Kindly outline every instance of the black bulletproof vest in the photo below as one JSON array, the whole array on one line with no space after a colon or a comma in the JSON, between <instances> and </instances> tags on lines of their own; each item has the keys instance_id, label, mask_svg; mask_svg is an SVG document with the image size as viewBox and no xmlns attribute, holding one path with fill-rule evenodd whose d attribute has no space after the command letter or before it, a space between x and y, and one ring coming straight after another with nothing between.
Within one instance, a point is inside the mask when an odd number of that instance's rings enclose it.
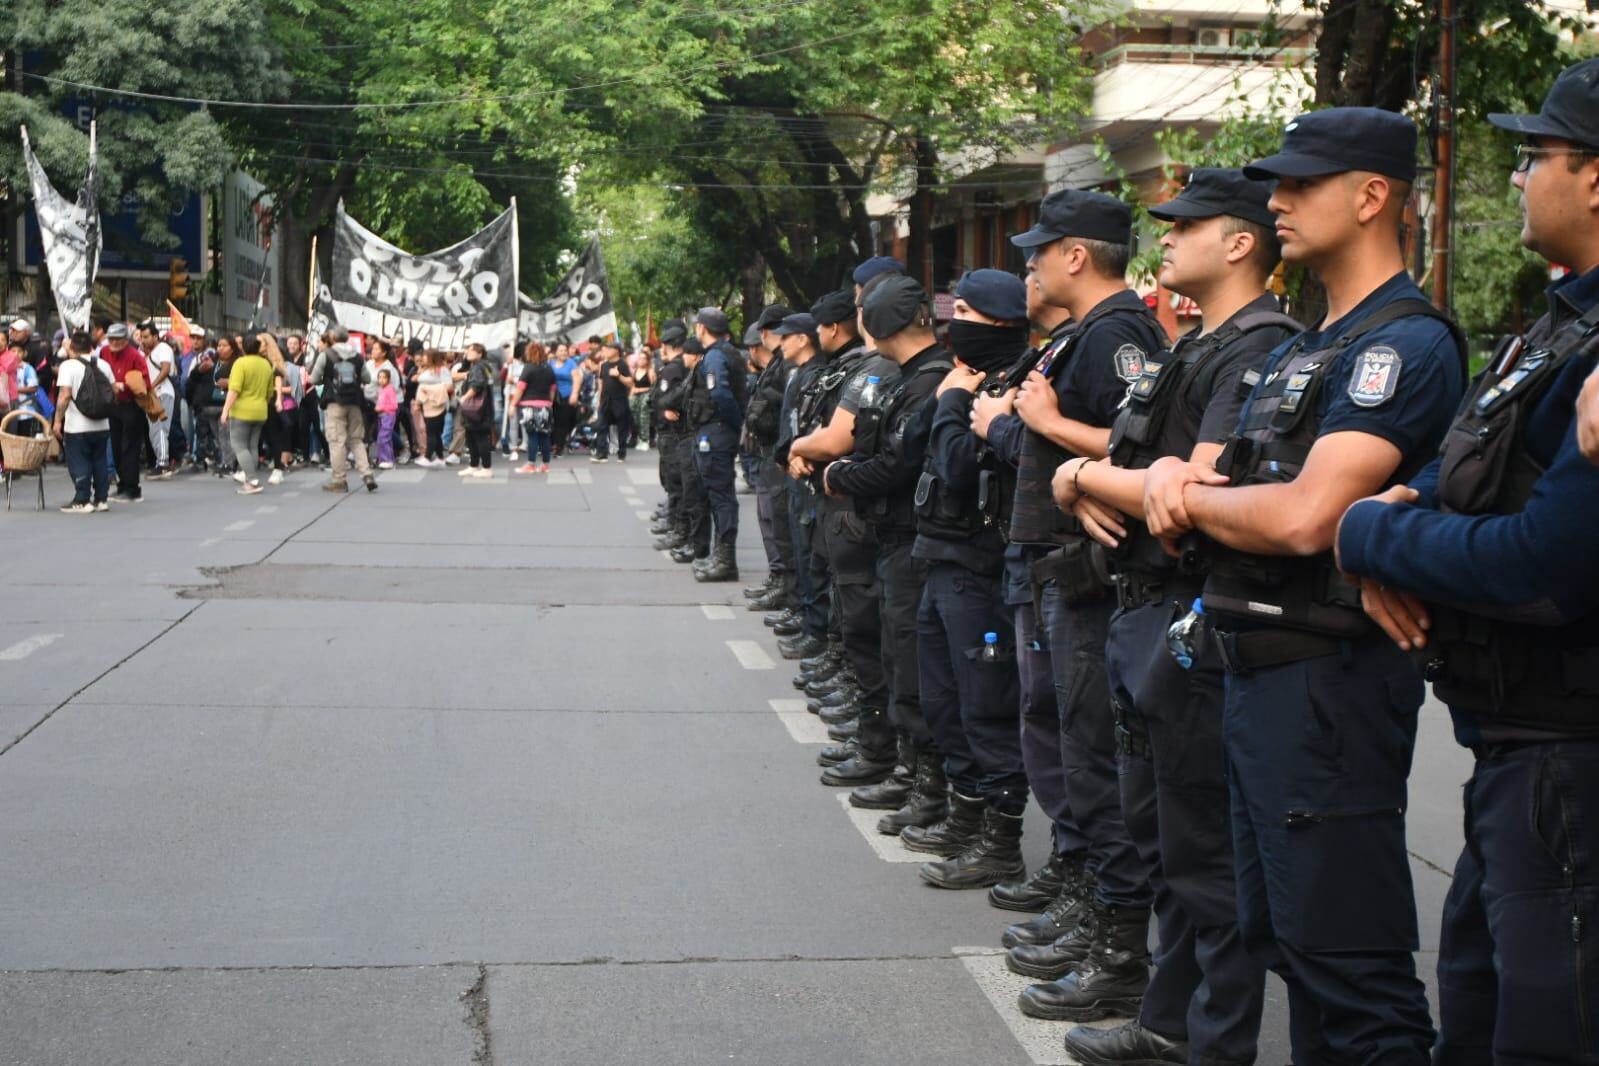
<instances>
[{"instance_id":1,"label":"black bulletproof vest","mask_svg":"<svg viewBox=\"0 0 1599 1066\"><path fill-rule=\"evenodd\" d=\"M1114 466L1129 469L1146 469L1162 456L1177 455L1186 459L1196 443L1200 426L1181 419L1179 402L1186 384L1205 363L1256 330L1275 328L1301 333L1304 327L1281 312L1261 311L1237 315L1211 334L1192 339L1183 337L1168 352L1146 361L1139 379L1134 382L1112 428L1108 456ZM1166 577L1178 569L1178 562L1168 554L1143 522L1132 522L1126 540L1110 554L1118 573L1136 573L1151 581ZM1198 555L1187 553L1185 569L1198 573Z\"/></svg>"},{"instance_id":2,"label":"black bulletproof vest","mask_svg":"<svg viewBox=\"0 0 1599 1066\"><path fill-rule=\"evenodd\" d=\"M1039 434L1027 429L1024 433L1017 468L1009 538L1011 542L1039 545L1061 545L1080 539L1085 535L1080 522L1074 517L1061 512L1054 502L1051 484L1056 468L1069 457L1067 452ZM1038 364L1047 370L1046 376L1057 374L1073 354L1079 342L1096 322L1115 314L1134 316L1147 322L1156 336L1163 336L1161 328L1146 307L1110 306L1089 313L1075 329L1051 343Z\"/></svg>"},{"instance_id":3,"label":"black bulletproof vest","mask_svg":"<svg viewBox=\"0 0 1599 1066\"><path fill-rule=\"evenodd\" d=\"M1217 465L1218 472L1228 476L1234 486L1292 482L1299 474L1319 434L1321 419L1318 401L1327 374L1341 353L1370 331L1407 316L1428 316L1448 324L1463 355L1467 347L1455 323L1431 304L1419 299L1404 299L1385 306L1325 348L1307 351L1296 341L1246 405L1240 432L1228 440ZM1341 575L1330 550L1309 558L1249 554L1216 545L1203 595L1206 612L1250 619L1256 622L1340 638L1358 638L1375 631L1360 606L1358 589ZM1413 471L1400 470L1395 480L1404 481ZM1252 385L1258 376L1251 374L1245 380Z\"/></svg>"},{"instance_id":4,"label":"black bulletproof vest","mask_svg":"<svg viewBox=\"0 0 1599 1066\"><path fill-rule=\"evenodd\" d=\"M1006 466L985 448L979 450L980 487L978 495L959 495L931 469L925 466L917 485L914 500L917 530L919 534L945 541L965 541L976 537L990 524L980 486L990 478L1004 473L999 467ZM1005 380L1007 370L1003 368L987 375L977 391L985 391L991 383Z\"/></svg>"},{"instance_id":5,"label":"black bulletproof vest","mask_svg":"<svg viewBox=\"0 0 1599 1066\"><path fill-rule=\"evenodd\" d=\"M1429 645L1421 654L1426 673L1440 699L1485 721L1550 730L1576 736L1599 736L1599 634L1583 626L1551 628L1495 620L1450 609L1436 609ZM1544 469L1525 448L1524 420L1567 365L1599 348L1599 309L1598 305L1557 330L1545 315L1525 337L1508 339L1474 385L1443 442L1437 495L1441 509L1452 513L1508 515L1522 511Z\"/></svg>"},{"instance_id":6,"label":"black bulletproof vest","mask_svg":"<svg viewBox=\"0 0 1599 1066\"><path fill-rule=\"evenodd\" d=\"M857 342L854 346L828 356L828 365L811 377L795 406L795 416L797 420L795 438L806 435L825 425L836 410L847 382L866 361L870 353Z\"/></svg>"},{"instance_id":7,"label":"black bulletproof vest","mask_svg":"<svg viewBox=\"0 0 1599 1066\"><path fill-rule=\"evenodd\" d=\"M855 441L857 454L867 457L898 451L902 453L907 443L905 439L909 420L917 412L906 409L910 397L908 387L912 382L929 375L945 376L954 366L949 352L940 349L937 355L879 395L871 407L863 406L857 416ZM900 533L914 532L916 528L915 496L915 491L862 499L863 516L879 530ZM924 402L934 402L930 394Z\"/></svg>"},{"instance_id":8,"label":"black bulletproof vest","mask_svg":"<svg viewBox=\"0 0 1599 1066\"><path fill-rule=\"evenodd\" d=\"M657 416L656 426L658 431L669 437L680 437L689 430L685 418L681 417L676 422L660 417L668 410L683 416L689 372L682 358L663 363L657 377L657 384L651 395L651 404Z\"/></svg>"}]
</instances>

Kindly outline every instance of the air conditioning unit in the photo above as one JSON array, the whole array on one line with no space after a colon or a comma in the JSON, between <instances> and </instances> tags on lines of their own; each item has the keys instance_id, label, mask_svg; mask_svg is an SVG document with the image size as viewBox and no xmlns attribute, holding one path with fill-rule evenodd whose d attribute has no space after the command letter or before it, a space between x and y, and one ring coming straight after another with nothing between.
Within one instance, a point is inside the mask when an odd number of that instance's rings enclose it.
<instances>
[{"instance_id":1,"label":"air conditioning unit","mask_svg":"<svg viewBox=\"0 0 1599 1066\"><path fill-rule=\"evenodd\" d=\"M1222 48L1229 47L1232 42L1232 30L1228 27L1200 27L1196 32L1195 44L1199 47L1208 48Z\"/></svg>"}]
</instances>

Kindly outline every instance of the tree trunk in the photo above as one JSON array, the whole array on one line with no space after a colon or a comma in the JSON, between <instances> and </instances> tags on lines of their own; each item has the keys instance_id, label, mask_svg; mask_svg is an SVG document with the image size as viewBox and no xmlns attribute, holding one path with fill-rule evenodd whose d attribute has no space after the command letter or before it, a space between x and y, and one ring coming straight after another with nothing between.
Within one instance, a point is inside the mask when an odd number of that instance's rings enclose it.
<instances>
[{"instance_id":1,"label":"tree trunk","mask_svg":"<svg viewBox=\"0 0 1599 1066\"><path fill-rule=\"evenodd\" d=\"M937 153L930 140L918 134L912 141L913 158L916 166L916 186L910 202L906 264L908 276L916 279L925 287L931 285L932 264L930 250L933 186L937 161Z\"/></svg>"}]
</instances>

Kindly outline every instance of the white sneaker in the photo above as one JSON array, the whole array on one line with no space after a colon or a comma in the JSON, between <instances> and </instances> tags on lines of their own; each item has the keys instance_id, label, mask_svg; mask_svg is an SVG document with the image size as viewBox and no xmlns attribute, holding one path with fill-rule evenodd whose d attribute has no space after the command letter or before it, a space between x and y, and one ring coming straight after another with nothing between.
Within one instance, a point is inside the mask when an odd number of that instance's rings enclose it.
<instances>
[{"instance_id":1,"label":"white sneaker","mask_svg":"<svg viewBox=\"0 0 1599 1066\"><path fill-rule=\"evenodd\" d=\"M272 485L277 485L282 483L284 479L284 472L280 469L274 469L268 477L268 483Z\"/></svg>"},{"instance_id":2,"label":"white sneaker","mask_svg":"<svg viewBox=\"0 0 1599 1066\"><path fill-rule=\"evenodd\" d=\"M459 455L451 454L445 458L444 462L448 465L455 466L460 465L461 459Z\"/></svg>"},{"instance_id":3,"label":"white sneaker","mask_svg":"<svg viewBox=\"0 0 1599 1066\"><path fill-rule=\"evenodd\" d=\"M81 503L71 503L60 508L61 513L68 514L84 514L93 513L96 508L92 503L86 502Z\"/></svg>"},{"instance_id":4,"label":"white sneaker","mask_svg":"<svg viewBox=\"0 0 1599 1066\"><path fill-rule=\"evenodd\" d=\"M637 450L642 452L646 452L650 451L650 447L649 443L645 442L640 443Z\"/></svg>"},{"instance_id":5,"label":"white sneaker","mask_svg":"<svg viewBox=\"0 0 1599 1066\"><path fill-rule=\"evenodd\" d=\"M494 476L492 469L488 468L480 468L473 472L473 476L478 479L492 479Z\"/></svg>"},{"instance_id":6,"label":"white sneaker","mask_svg":"<svg viewBox=\"0 0 1599 1066\"><path fill-rule=\"evenodd\" d=\"M476 476L477 467L465 467L457 471L457 476L464 477Z\"/></svg>"},{"instance_id":7,"label":"white sneaker","mask_svg":"<svg viewBox=\"0 0 1599 1066\"><path fill-rule=\"evenodd\" d=\"M382 462L378 464L378 468L384 470L394 470L395 464L391 462Z\"/></svg>"},{"instance_id":8,"label":"white sneaker","mask_svg":"<svg viewBox=\"0 0 1599 1066\"><path fill-rule=\"evenodd\" d=\"M521 458L521 454L519 449L513 449L509 454L509 459L514 462Z\"/></svg>"},{"instance_id":9,"label":"white sneaker","mask_svg":"<svg viewBox=\"0 0 1599 1066\"><path fill-rule=\"evenodd\" d=\"M244 471L240 469L233 474L233 479L240 484L245 484L247 481L247 477Z\"/></svg>"}]
</instances>

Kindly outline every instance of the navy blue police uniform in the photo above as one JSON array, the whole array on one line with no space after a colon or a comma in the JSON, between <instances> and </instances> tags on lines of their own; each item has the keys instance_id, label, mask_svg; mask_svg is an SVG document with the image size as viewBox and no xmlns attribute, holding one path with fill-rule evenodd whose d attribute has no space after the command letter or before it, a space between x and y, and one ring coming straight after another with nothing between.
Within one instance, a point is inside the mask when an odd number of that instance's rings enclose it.
<instances>
[{"instance_id":1,"label":"navy blue police uniform","mask_svg":"<svg viewBox=\"0 0 1599 1066\"><path fill-rule=\"evenodd\" d=\"M1295 1061L1426 1061L1433 1036L1423 984L1416 978L1417 921L1405 835L1407 784L1423 690L1415 664L1370 624L1328 552L1307 559L1248 554L1216 548L1203 596L1227 670L1223 731L1228 760L1240 923L1247 944L1268 959L1288 986L1291 1036ZM1291 482L1317 439L1338 433L1364 433L1390 442L1402 456L1393 483L1411 478L1433 456L1464 388L1464 347L1455 330L1401 271L1334 323L1304 332L1273 352L1216 467L1236 485ZM1250 177L1315 176L1361 169L1408 181L1414 176L1415 128L1403 116L1367 108L1338 108L1300 117L1287 127L1282 152L1244 170Z\"/></svg>"},{"instance_id":2,"label":"navy blue police uniform","mask_svg":"<svg viewBox=\"0 0 1599 1066\"><path fill-rule=\"evenodd\" d=\"M737 539L739 510L736 494L736 463L744 411L737 386L746 372L741 357L726 337L727 319L718 308L704 308L695 319L717 336L692 374L691 402L694 408L697 439L694 453L697 470L702 482L714 532L714 546L718 555L731 562Z\"/></svg>"},{"instance_id":3,"label":"navy blue police uniform","mask_svg":"<svg viewBox=\"0 0 1599 1066\"><path fill-rule=\"evenodd\" d=\"M783 474L787 505L785 509L789 524L788 535L794 546L796 605L801 617L802 633L820 640L826 639L830 606L828 574L814 567L817 509L815 490L808 481L789 478ZM793 370L788 377L781 408L782 425L777 453L785 458L798 426L798 399L827 364L825 355L818 350L807 363ZM807 334L816 343L816 320L808 312L784 316L773 330L780 336Z\"/></svg>"},{"instance_id":4,"label":"navy blue police uniform","mask_svg":"<svg viewBox=\"0 0 1599 1066\"><path fill-rule=\"evenodd\" d=\"M682 434L677 444L677 465L682 487L682 511L685 534L683 546L672 553L673 560L684 564L709 558L711 541L711 514L705 484L700 473L698 458L700 431L696 410L704 404L695 400L696 386L702 380L698 373L698 364L691 366L686 361L690 356L702 362L705 354L704 347L696 337L689 337L684 342L685 368L680 402Z\"/></svg>"},{"instance_id":5,"label":"navy blue police uniform","mask_svg":"<svg viewBox=\"0 0 1599 1066\"><path fill-rule=\"evenodd\" d=\"M757 523L768 565L768 580L785 589L792 589L795 583L796 559L788 512L789 497L786 472L775 463L776 444L782 432L781 408L791 371L779 352L773 350L766 365L757 373L752 372L749 401L745 411L744 434L746 451L752 456L750 480L756 494ZM762 342L762 330L772 330L788 313L783 305L768 305L745 333L744 348L751 349Z\"/></svg>"},{"instance_id":6,"label":"navy blue police uniform","mask_svg":"<svg viewBox=\"0 0 1599 1066\"><path fill-rule=\"evenodd\" d=\"M1599 358L1599 267L1550 286L1548 312L1523 337L1506 339L1474 385L1445 441L1441 455L1410 484L1420 494L1415 506L1357 502L1342 521L1337 546L1346 571L1454 608L1435 608L1426 646L1416 653L1454 720L1456 738L1477 757L1465 793L1465 841L1445 904L1438 966L1440 1033L1432 1061L1443 1066L1513 1062L1599 1062L1599 862L1589 829L1599 818L1599 556L1592 547L1599 522L1599 471L1577 449L1575 399ZM1494 124L1530 136L1554 136L1599 150L1599 59L1566 70L1537 115L1491 115ZM1534 166L1562 166L1563 160L1538 160Z\"/></svg>"},{"instance_id":7,"label":"navy blue police uniform","mask_svg":"<svg viewBox=\"0 0 1599 1066\"><path fill-rule=\"evenodd\" d=\"M1051 487L1053 472L1070 454L1029 429L1023 439L1011 533L1014 542L1044 546L1046 553L1031 564L1038 614L1048 642L1061 723L1060 745L1071 814L1089 839L1088 866L1094 877L1093 899L1068 931L1049 944L1021 943L1009 950L1006 963L1016 972L1048 981L1024 991L1020 1007L1034 1017L1073 1019L1085 1017L1074 1004L1082 995L1070 982L1096 946L1137 942L1126 968L1147 974L1147 925L1152 901L1148 865L1134 844L1123 819L1118 772L1118 745L1105 665L1105 647L1115 600L1110 594L1108 560L1075 519L1056 508ZM1168 346L1166 335L1142 299L1129 289L1107 297L1084 315L1052 360L1039 368L1054 389L1061 415L1087 425L1110 429L1130 384L1142 374L1145 362ZM1070 235L1120 243L1131 241L1131 213L1124 203L1102 194L1068 190L1047 197L1035 228L1011 239L1019 247L1036 247ZM1092 1009L1124 1012L1136 1011L1137 997L1118 994Z\"/></svg>"},{"instance_id":8,"label":"navy blue police uniform","mask_svg":"<svg viewBox=\"0 0 1599 1066\"><path fill-rule=\"evenodd\" d=\"M687 521L683 506L683 481L680 466L682 455L682 438L687 434L682 415L684 390L687 378L687 368L680 355L672 360L663 360L651 398L653 420L659 440L657 444L658 477L666 494L668 537L660 546L679 546L687 540ZM685 338L681 323L671 323L661 329L662 345L681 346ZM670 410L678 416L674 422L664 416Z\"/></svg>"},{"instance_id":9,"label":"navy blue police uniform","mask_svg":"<svg viewBox=\"0 0 1599 1066\"><path fill-rule=\"evenodd\" d=\"M1165 631L1189 610L1203 585L1202 553L1191 549L1175 561L1142 522L1129 518L1129 535L1112 555L1119 609L1110 621L1106 657L1111 696L1123 734L1123 813L1134 842L1150 865L1159 948L1138 1019L1145 1034L1121 1034L1121 1042L1156 1037L1185 1044L1191 1061L1245 1063L1254 1061L1263 1003L1265 964L1244 946L1238 926L1222 722L1224 671L1214 644L1205 643L1187 670L1166 649ZM1281 312L1276 298L1264 293L1208 333L1193 332L1145 365L1113 427L1108 460L1119 468L1144 469L1165 455L1188 459L1198 443L1219 444L1232 434L1242 410L1244 375L1258 374L1271 350L1301 328ZM1266 185L1246 179L1239 170L1199 168L1176 199L1150 210L1159 219L1237 217L1269 228L1274 224ZM1113 1042L1119 1037L1083 1031L1068 1039Z\"/></svg>"},{"instance_id":10,"label":"navy blue police uniform","mask_svg":"<svg viewBox=\"0 0 1599 1066\"><path fill-rule=\"evenodd\" d=\"M923 865L921 879L941 888L980 888L1024 875L1019 843L1028 793L1020 746L1018 678L1004 593L1003 540L980 506L981 474L995 465L982 440L970 429L970 395L953 387L934 402L926 461L915 494L917 536L911 553L928 568L917 618L921 708L943 759L946 777L956 796L981 801L986 828L967 850L945 862ZM1005 373L1027 346L1025 286L1018 277L997 269L967 272L954 294L978 311L1013 326L956 320L950 324L949 344L963 364L990 377Z\"/></svg>"}]
</instances>

